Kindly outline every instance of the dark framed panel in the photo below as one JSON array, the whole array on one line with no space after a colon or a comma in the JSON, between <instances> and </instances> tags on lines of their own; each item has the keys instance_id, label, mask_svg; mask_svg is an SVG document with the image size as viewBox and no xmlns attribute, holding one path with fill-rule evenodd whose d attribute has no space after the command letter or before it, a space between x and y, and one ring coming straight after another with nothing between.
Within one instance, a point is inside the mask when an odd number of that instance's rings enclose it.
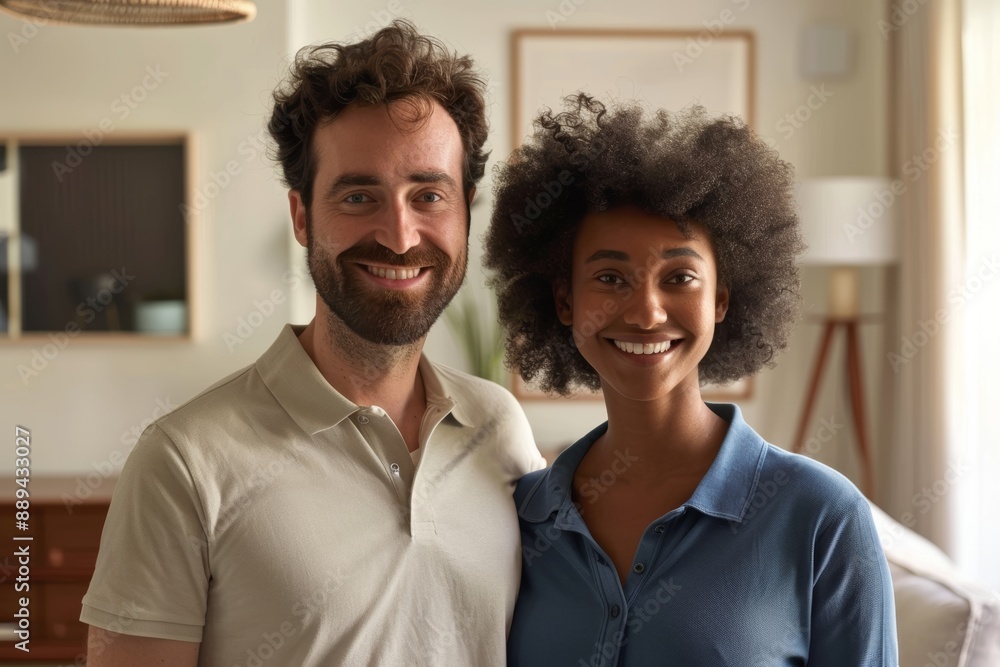
<instances>
[{"instance_id":1,"label":"dark framed panel","mask_svg":"<svg viewBox=\"0 0 1000 667\"><path fill-rule=\"evenodd\" d=\"M128 334L189 337L192 330L193 227L186 214L190 179L190 143L184 135L145 137L124 137L94 145L51 138L20 138L8 141L7 191L16 201L5 214L16 219L4 223L12 247L4 264L5 296L3 311L8 339L37 337L62 332L70 336Z\"/></svg>"}]
</instances>

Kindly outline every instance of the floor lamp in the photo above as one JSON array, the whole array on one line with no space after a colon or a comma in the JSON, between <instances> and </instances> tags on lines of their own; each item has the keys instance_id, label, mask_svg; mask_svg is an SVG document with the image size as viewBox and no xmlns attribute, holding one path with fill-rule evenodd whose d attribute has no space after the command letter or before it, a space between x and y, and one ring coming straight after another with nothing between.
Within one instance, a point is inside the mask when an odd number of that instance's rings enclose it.
<instances>
[{"instance_id":1,"label":"floor lamp","mask_svg":"<svg viewBox=\"0 0 1000 667\"><path fill-rule=\"evenodd\" d=\"M863 266L890 265L896 262L898 256L893 203L898 198L889 179L846 177L805 180L799 185L798 198L802 228L809 248L802 260L803 265L829 267L827 313L822 317L823 331L792 451L801 452L834 334L841 328L845 329L847 343L846 368L849 381L852 415L862 473L862 490L871 500L874 496L874 477L866 421L858 325L875 317L860 314L858 269Z\"/></svg>"}]
</instances>

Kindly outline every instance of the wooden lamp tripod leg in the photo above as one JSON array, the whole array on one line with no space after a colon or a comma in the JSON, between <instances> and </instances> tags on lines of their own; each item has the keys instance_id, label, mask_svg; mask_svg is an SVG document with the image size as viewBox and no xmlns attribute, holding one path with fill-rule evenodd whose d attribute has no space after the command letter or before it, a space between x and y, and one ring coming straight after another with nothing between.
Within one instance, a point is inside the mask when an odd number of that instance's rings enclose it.
<instances>
[{"instance_id":1,"label":"wooden lamp tripod leg","mask_svg":"<svg viewBox=\"0 0 1000 667\"><path fill-rule=\"evenodd\" d=\"M847 361L853 417L860 455L863 479L863 489L866 496L870 499L874 500L874 486L873 471L867 435L861 371L860 349L857 333L857 321L851 321L846 324L847 342Z\"/></svg>"},{"instance_id":2,"label":"wooden lamp tripod leg","mask_svg":"<svg viewBox=\"0 0 1000 667\"><path fill-rule=\"evenodd\" d=\"M828 355L832 336L838 323L827 318L817 359L811 379L806 401L799 424L792 451L797 453L802 451L805 443L805 434L818 391L819 385Z\"/></svg>"}]
</instances>

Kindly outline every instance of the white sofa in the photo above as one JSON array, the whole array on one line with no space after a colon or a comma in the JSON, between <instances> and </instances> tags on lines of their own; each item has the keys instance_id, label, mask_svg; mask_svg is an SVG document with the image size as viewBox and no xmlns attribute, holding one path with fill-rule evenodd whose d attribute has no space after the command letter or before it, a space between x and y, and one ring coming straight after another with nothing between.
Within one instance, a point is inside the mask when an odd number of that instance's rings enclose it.
<instances>
[{"instance_id":1,"label":"white sofa","mask_svg":"<svg viewBox=\"0 0 1000 667\"><path fill-rule=\"evenodd\" d=\"M964 578L950 559L932 543L894 520L872 504L872 510L892 576L896 609L900 667L1000 667L1000 592L992 592Z\"/></svg>"}]
</instances>

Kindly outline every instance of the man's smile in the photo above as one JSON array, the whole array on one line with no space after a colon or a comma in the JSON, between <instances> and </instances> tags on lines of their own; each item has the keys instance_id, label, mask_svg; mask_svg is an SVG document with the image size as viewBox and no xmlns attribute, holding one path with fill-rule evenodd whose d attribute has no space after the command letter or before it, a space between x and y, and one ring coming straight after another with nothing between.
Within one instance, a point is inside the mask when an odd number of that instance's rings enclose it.
<instances>
[{"instance_id":1,"label":"man's smile","mask_svg":"<svg viewBox=\"0 0 1000 667\"><path fill-rule=\"evenodd\" d=\"M388 268L369 265L363 265L369 273L379 277L394 280L402 280L414 278L426 267L396 267Z\"/></svg>"}]
</instances>

